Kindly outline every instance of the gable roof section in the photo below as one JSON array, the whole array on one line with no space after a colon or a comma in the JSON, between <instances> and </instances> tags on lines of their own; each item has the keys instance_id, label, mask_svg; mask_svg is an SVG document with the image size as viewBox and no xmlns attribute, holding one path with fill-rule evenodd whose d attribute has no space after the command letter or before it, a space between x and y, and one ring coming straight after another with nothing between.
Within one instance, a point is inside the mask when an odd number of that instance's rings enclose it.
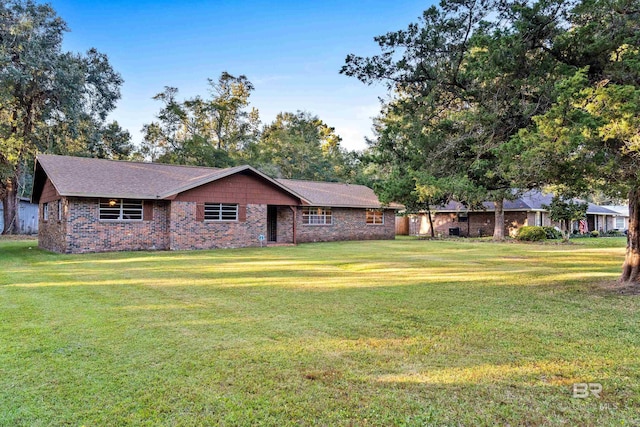
<instances>
[{"instance_id":1,"label":"gable roof section","mask_svg":"<svg viewBox=\"0 0 640 427\"><path fill-rule=\"evenodd\" d=\"M247 171L269 182L273 185L301 200L307 201L302 197L273 179L249 166L241 166L222 169L218 168L196 167L155 163L134 162L51 155L39 155L36 160L33 195L34 202L38 201L47 176L61 196L140 199L168 199L179 193L223 178L238 173Z\"/></svg>"},{"instance_id":2,"label":"gable roof section","mask_svg":"<svg viewBox=\"0 0 640 427\"><path fill-rule=\"evenodd\" d=\"M361 185L330 182L323 182L287 179L277 179L277 181L301 196L306 200L308 205L327 207L349 207L378 209L384 207L379 200L371 188ZM403 206L396 204L392 204L386 207L394 209L401 209Z\"/></svg>"}]
</instances>

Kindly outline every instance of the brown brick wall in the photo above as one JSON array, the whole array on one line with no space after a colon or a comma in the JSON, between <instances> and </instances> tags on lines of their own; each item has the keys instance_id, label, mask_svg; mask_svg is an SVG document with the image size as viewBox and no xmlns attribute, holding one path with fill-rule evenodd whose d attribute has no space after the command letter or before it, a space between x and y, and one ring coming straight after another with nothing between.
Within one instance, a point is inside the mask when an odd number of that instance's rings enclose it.
<instances>
[{"instance_id":1,"label":"brown brick wall","mask_svg":"<svg viewBox=\"0 0 640 427\"><path fill-rule=\"evenodd\" d=\"M51 239L52 233L45 231L39 245L46 249L58 252L73 253L101 252L112 251L159 250L168 248L168 226L167 222L168 202L162 201L145 201L144 204L153 204L153 220L128 222L124 221L99 221L99 200L92 198L68 198L64 223L66 230L64 237L55 234L55 239ZM59 242L53 245L52 240Z\"/></svg>"},{"instance_id":2,"label":"brown brick wall","mask_svg":"<svg viewBox=\"0 0 640 427\"><path fill-rule=\"evenodd\" d=\"M234 248L252 246L260 246L259 235L266 235L267 206L263 204L259 205L250 204L246 206L246 220L242 222L238 221L230 222L196 221L196 201L174 201L171 203L169 249L175 250L211 249L218 248Z\"/></svg>"},{"instance_id":3,"label":"brown brick wall","mask_svg":"<svg viewBox=\"0 0 640 427\"><path fill-rule=\"evenodd\" d=\"M333 225L306 225L302 224L302 208L298 207L296 215L296 237L297 243L326 241L359 240L390 239L395 239L395 211L388 209L384 211L384 224L380 225L370 225L366 224L366 209L346 208L332 208Z\"/></svg>"},{"instance_id":4,"label":"brown brick wall","mask_svg":"<svg viewBox=\"0 0 640 427\"><path fill-rule=\"evenodd\" d=\"M277 208L277 243L294 243L293 232L293 211L289 206L283 207L281 206Z\"/></svg>"},{"instance_id":5,"label":"brown brick wall","mask_svg":"<svg viewBox=\"0 0 640 427\"><path fill-rule=\"evenodd\" d=\"M67 198L62 198L52 199L50 196L45 199L42 197L39 205L39 213L40 217L38 223L38 246L44 249L62 253L67 252L67 242L66 240L68 211ZM43 215L44 210L43 208L44 203L49 203L49 219L44 222ZM58 201L62 202L62 218L58 221ZM49 181L46 182L53 188Z\"/></svg>"}]
</instances>

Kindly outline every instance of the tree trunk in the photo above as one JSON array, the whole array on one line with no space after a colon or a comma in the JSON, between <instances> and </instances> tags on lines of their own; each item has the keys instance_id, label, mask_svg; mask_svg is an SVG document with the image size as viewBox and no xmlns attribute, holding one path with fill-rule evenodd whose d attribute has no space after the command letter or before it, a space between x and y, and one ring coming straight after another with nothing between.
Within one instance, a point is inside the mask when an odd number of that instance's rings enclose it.
<instances>
[{"instance_id":1,"label":"tree trunk","mask_svg":"<svg viewBox=\"0 0 640 427\"><path fill-rule=\"evenodd\" d=\"M19 225L18 193L17 182L15 179L9 179L6 184L6 193L3 199L3 204L4 212L3 210L4 229L1 234L17 234L19 231L18 227Z\"/></svg>"},{"instance_id":2,"label":"tree trunk","mask_svg":"<svg viewBox=\"0 0 640 427\"><path fill-rule=\"evenodd\" d=\"M432 214L429 204L428 206L428 203L426 207L427 211L430 229L431 237L433 238L435 237L435 233L433 225Z\"/></svg>"},{"instance_id":3,"label":"tree trunk","mask_svg":"<svg viewBox=\"0 0 640 427\"><path fill-rule=\"evenodd\" d=\"M505 222L503 206L504 199L497 200L499 201L494 201L495 209L495 221L493 237L493 241L503 241L505 237L504 234L504 220Z\"/></svg>"},{"instance_id":4,"label":"tree trunk","mask_svg":"<svg viewBox=\"0 0 640 427\"><path fill-rule=\"evenodd\" d=\"M563 242L569 242L571 234L571 229L570 231L571 224L571 220L569 219L563 219L562 223L564 230L562 230L563 236Z\"/></svg>"},{"instance_id":5,"label":"tree trunk","mask_svg":"<svg viewBox=\"0 0 640 427\"><path fill-rule=\"evenodd\" d=\"M640 188L636 187L629 191L629 226L627 236L627 244L626 255L620 279L620 281L625 282L640 284Z\"/></svg>"}]
</instances>

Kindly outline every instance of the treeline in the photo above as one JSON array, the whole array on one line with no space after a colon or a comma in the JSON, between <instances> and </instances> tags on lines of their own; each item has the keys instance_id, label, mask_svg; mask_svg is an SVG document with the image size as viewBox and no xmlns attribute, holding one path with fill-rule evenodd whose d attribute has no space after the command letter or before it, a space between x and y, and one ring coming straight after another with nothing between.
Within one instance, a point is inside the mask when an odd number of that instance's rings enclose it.
<instances>
[{"instance_id":1,"label":"treeline","mask_svg":"<svg viewBox=\"0 0 640 427\"><path fill-rule=\"evenodd\" d=\"M162 104L153 122L144 125L142 144L133 155L151 161L180 164L225 167L248 163L271 176L282 178L354 182L364 179L359 170L361 163L359 154L344 149L341 145L341 139L334 129L317 117L307 112L282 112L270 123L262 125L258 110L250 105L250 97L254 87L245 75L235 76L224 71L217 80L208 79L209 92L207 97L198 96L183 100L178 100L178 88L167 87L153 98Z\"/></svg>"},{"instance_id":2,"label":"treeline","mask_svg":"<svg viewBox=\"0 0 640 427\"><path fill-rule=\"evenodd\" d=\"M261 124L258 111L250 106L249 99L254 87L245 76L234 77L224 71L217 80L209 79L209 95L179 100L177 88L167 87L154 98L160 103L159 113L143 128L144 140L140 146L133 145L130 133L115 122L106 121L119 98L123 78L113 68L104 54L92 49L83 54L62 51L62 41L68 27L51 6L28 0L0 1L0 197L4 205L4 233L14 233L18 224L18 197L30 195L32 164L37 153L45 153L114 159L140 160L221 167L249 164L275 177L337 181L364 182L360 154L344 149L334 129L312 114L305 112L282 112L271 123Z\"/></svg>"}]
</instances>

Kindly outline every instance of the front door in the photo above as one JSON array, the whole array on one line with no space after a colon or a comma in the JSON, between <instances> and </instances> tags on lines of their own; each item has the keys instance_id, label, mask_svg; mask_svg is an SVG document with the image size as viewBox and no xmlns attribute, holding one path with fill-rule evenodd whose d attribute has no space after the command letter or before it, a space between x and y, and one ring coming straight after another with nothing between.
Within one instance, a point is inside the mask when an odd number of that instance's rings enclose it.
<instances>
[{"instance_id":1,"label":"front door","mask_svg":"<svg viewBox=\"0 0 640 427\"><path fill-rule=\"evenodd\" d=\"M277 206L272 206L270 204L267 208L267 242L277 242Z\"/></svg>"}]
</instances>

